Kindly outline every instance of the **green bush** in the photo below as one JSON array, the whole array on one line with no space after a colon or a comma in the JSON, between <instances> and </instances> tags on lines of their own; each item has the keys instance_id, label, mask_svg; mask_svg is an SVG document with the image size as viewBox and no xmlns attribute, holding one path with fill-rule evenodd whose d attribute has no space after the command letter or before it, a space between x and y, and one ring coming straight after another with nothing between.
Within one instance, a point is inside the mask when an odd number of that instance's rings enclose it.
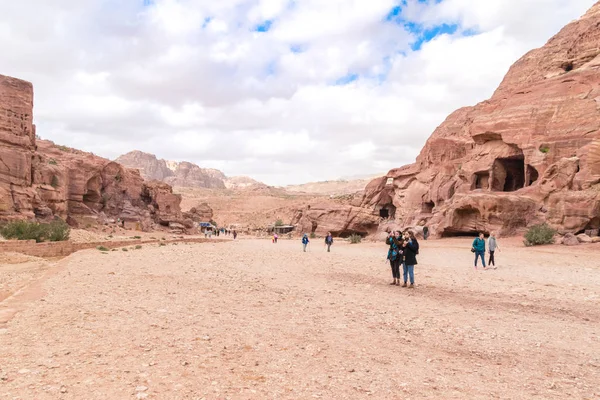
<instances>
[{"instance_id":1,"label":"green bush","mask_svg":"<svg viewBox=\"0 0 600 400\"><path fill-rule=\"evenodd\" d=\"M142 245L136 245L135 248L137 250L142 249Z\"/></svg>"},{"instance_id":2,"label":"green bush","mask_svg":"<svg viewBox=\"0 0 600 400\"><path fill-rule=\"evenodd\" d=\"M62 220L58 219L48 224L47 225L48 232L47 239L50 241L56 242L61 241L65 241L69 239L70 232L70 228L68 224Z\"/></svg>"},{"instance_id":3,"label":"green bush","mask_svg":"<svg viewBox=\"0 0 600 400\"><path fill-rule=\"evenodd\" d=\"M53 165L58 165L57 161L55 159L51 158L48 162L48 164Z\"/></svg>"},{"instance_id":4,"label":"green bush","mask_svg":"<svg viewBox=\"0 0 600 400\"><path fill-rule=\"evenodd\" d=\"M282 220L280 219L278 219L275 223L274 225L277 226L283 226L284 224Z\"/></svg>"},{"instance_id":5,"label":"green bush","mask_svg":"<svg viewBox=\"0 0 600 400\"><path fill-rule=\"evenodd\" d=\"M17 221L6 224L0 228L0 234L6 239L29 240L34 240L38 243L46 241L64 241L69 239L70 227L63 220L56 220L50 223L42 223L27 221Z\"/></svg>"},{"instance_id":6,"label":"green bush","mask_svg":"<svg viewBox=\"0 0 600 400\"><path fill-rule=\"evenodd\" d=\"M131 238L136 239L141 239L141 236L134 236Z\"/></svg>"},{"instance_id":7,"label":"green bush","mask_svg":"<svg viewBox=\"0 0 600 400\"><path fill-rule=\"evenodd\" d=\"M349 236L349 240L351 244L356 244L361 243L362 239L362 236L358 234L351 234L353 235Z\"/></svg>"},{"instance_id":8,"label":"green bush","mask_svg":"<svg viewBox=\"0 0 600 400\"><path fill-rule=\"evenodd\" d=\"M542 145L539 147L539 151L543 153L543 154L547 154L550 150L549 146L545 145Z\"/></svg>"},{"instance_id":9,"label":"green bush","mask_svg":"<svg viewBox=\"0 0 600 400\"><path fill-rule=\"evenodd\" d=\"M109 249L104 246L97 246L97 250L102 251L109 251Z\"/></svg>"},{"instance_id":10,"label":"green bush","mask_svg":"<svg viewBox=\"0 0 600 400\"><path fill-rule=\"evenodd\" d=\"M122 247L122 251L123 251L127 252L128 250L128 249L124 247L123 249Z\"/></svg>"},{"instance_id":11,"label":"green bush","mask_svg":"<svg viewBox=\"0 0 600 400\"><path fill-rule=\"evenodd\" d=\"M551 228L548 224L545 223L537 225L531 226L524 236L524 244L527 246L532 246L550 244L554 243L555 239L556 229Z\"/></svg>"}]
</instances>

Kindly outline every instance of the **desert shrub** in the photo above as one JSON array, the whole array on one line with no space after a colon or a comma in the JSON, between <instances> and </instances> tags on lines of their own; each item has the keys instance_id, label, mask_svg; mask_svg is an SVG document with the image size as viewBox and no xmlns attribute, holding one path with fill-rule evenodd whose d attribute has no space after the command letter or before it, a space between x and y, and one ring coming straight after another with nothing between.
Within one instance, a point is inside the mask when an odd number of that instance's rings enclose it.
<instances>
[{"instance_id":1,"label":"desert shrub","mask_svg":"<svg viewBox=\"0 0 600 400\"><path fill-rule=\"evenodd\" d=\"M280 219L278 219L275 223L274 225L277 226L283 226L284 224L282 220Z\"/></svg>"},{"instance_id":2,"label":"desert shrub","mask_svg":"<svg viewBox=\"0 0 600 400\"><path fill-rule=\"evenodd\" d=\"M122 247L122 251L123 251L127 252L128 250L128 249L124 247L123 249Z\"/></svg>"},{"instance_id":3,"label":"desert shrub","mask_svg":"<svg viewBox=\"0 0 600 400\"><path fill-rule=\"evenodd\" d=\"M137 250L142 249L142 245L136 245L135 248Z\"/></svg>"},{"instance_id":4,"label":"desert shrub","mask_svg":"<svg viewBox=\"0 0 600 400\"><path fill-rule=\"evenodd\" d=\"M317 237L315 233L313 231L310 235L311 240L312 239L315 239Z\"/></svg>"},{"instance_id":5,"label":"desert shrub","mask_svg":"<svg viewBox=\"0 0 600 400\"><path fill-rule=\"evenodd\" d=\"M216 221L212 220L210 220L209 223L216 227L218 227L218 225Z\"/></svg>"},{"instance_id":6,"label":"desert shrub","mask_svg":"<svg viewBox=\"0 0 600 400\"><path fill-rule=\"evenodd\" d=\"M133 236L133 239L141 239L141 236Z\"/></svg>"},{"instance_id":7,"label":"desert shrub","mask_svg":"<svg viewBox=\"0 0 600 400\"><path fill-rule=\"evenodd\" d=\"M548 153L550 149L549 146L545 145L541 145L539 148L539 151L543 153L543 154L547 154Z\"/></svg>"},{"instance_id":8,"label":"desert shrub","mask_svg":"<svg viewBox=\"0 0 600 400\"><path fill-rule=\"evenodd\" d=\"M355 244L361 243L362 239L362 236L358 234L354 234L350 235L348 239L349 239L350 243Z\"/></svg>"},{"instance_id":9,"label":"desert shrub","mask_svg":"<svg viewBox=\"0 0 600 400\"><path fill-rule=\"evenodd\" d=\"M15 221L5 225L0 228L0 234L6 239L29 240L34 240L38 243L43 242L47 240L52 241L64 241L69 239L70 227L63 220L56 220L50 223L42 223L27 221Z\"/></svg>"},{"instance_id":10,"label":"desert shrub","mask_svg":"<svg viewBox=\"0 0 600 400\"><path fill-rule=\"evenodd\" d=\"M53 165L58 165L57 161L55 159L51 158L48 162L48 164Z\"/></svg>"},{"instance_id":11,"label":"desert shrub","mask_svg":"<svg viewBox=\"0 0 600 400\"><path fill-rule=\"evenodd\" d=\"M554 237L556 233L556 229L551 228L548 224L544 223L537 225L531 226L525 234L525 238L524 243L527 246L534 246L538 245L551 244L555 242Z\"/></svg>"},{"instance_id":12,"label":"desert shrub","mask_svg":"<svg viewBox=\"0 0 600 400\"><path fill-rule=\"evenodd\" d=\"M57 145L56 147L60 150L64 152L70 152L71 150L72 149L68 147L63 145Z\"/></svg>"},{"instance_id":13,"label":"desert shrub","mask_svg":"<svg viewBox=\"0 0 600 400\"><path fill-rule=\"evenodd\" d=\"M97 246L97 250L102 251L106 251L106 252L110 250L104 246Z\"/></svg>"},{"instance_id":14,"label":"desert shrub","mask_svg":"<svg viewBox=\"0 0 600 400\"><path fill-rule=\"evenodd\" d=\"M44 241L46 231L43 225L36 222L22 221L14 221L5 225L0 228L0 234L6 239L29 240L34 240L39 243Z\"/></svg>"},{"instance_id":15,"label":"desert shrub","mask_svg":"<svg viewBox=\"0 0 600 400\"><path fill-rule=\"evenodd\" d=\"M159 243L159 246L165 246L167 245L163 242Z\"/></svg>"},{"instance_id":16,"label":"desert shrub","mask_svg":"<svg viewBox=\"0 0 600 400\"><path fill-rule=\"evenodd\" d=\"M70 228L68 224L64 221L59 219L56 219L47 225L47 240L55 242L68 240L70 235Z\"/></svg>"}]
</instances>

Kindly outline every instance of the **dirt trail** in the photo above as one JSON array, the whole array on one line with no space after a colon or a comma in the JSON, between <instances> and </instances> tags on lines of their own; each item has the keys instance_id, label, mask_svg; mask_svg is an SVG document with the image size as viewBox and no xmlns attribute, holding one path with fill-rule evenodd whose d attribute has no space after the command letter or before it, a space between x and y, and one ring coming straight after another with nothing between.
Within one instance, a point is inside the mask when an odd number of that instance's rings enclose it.
<instances>
[{"instance_id":1,"label":"dirt trail","mask_svg":"<svg viewBox=\"0 0 600 400\"><path fill-rule=\"evenodd\" d=\"M412 290L388 285L391 275L385 260L385 245L335 243L332 253L326 253L319 242L311 244L310 252L302 253L300 242L244 240L235 243L146 246L140 250L103 254L93 249L69 256L58 272L41 283L45 296L29 304L0 330L0 398L45 399L109 399L144 398L167 399L353 399L360 398L383 399L527 399L600 398L600 278L599 245L580 247L573 251L557 246L526 250L515 241L507 241L498 255L499 269L473 272L469 238L423 242L416 272L417 288Z\"/></svg>"}]
</instances>

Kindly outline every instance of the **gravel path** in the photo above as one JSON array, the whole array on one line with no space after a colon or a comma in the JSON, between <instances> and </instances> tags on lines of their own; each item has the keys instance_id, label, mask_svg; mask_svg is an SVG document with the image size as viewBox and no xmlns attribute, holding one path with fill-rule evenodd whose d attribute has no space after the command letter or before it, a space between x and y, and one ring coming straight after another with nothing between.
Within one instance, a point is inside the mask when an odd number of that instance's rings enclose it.
<instances>
[{"instance_id":1,"label":"gravel path","mask_svg":"<svg viewBox=\"0 0 600 400\"><path fill-rule=\"evenodd\" d=\"M244 240L233 243L145 246L141 249L103 253L96 250L82 251L60 261L49 262L46 277L37 277L28 289L0 303L0 315L10 309L18 311L12 319L0 325L0 399L364 399L600 399L600 279L599 244L573 249L555 246L526 250L515 241L504 243L497 270L473 272L469 238L423 242L416 272L417 287L411 290L389 285L391 278L384 245L335 243L332 254L313 242L311 252L302 253L300 242ZM9 264L0 264L0 273L11 269Z\"/></svg>"}]
</instances>

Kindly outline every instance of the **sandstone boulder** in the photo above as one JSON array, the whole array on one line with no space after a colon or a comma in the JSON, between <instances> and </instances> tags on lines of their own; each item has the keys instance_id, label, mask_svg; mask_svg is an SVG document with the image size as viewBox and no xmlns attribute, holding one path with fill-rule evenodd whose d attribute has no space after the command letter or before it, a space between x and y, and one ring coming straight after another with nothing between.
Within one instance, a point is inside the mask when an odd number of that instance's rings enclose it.
<instances>
[{"instance_id":1,"label":"sandstone boulder","mask_svg":"<svg viewBox=\"0 0 600 400\"><path fill-rule=\"evenodd\" d=\"M580 234L576 236L578 241L581 243L587 244L592 243L592 238L585 234Z\"/></svg>"},{"instance_id":2,"label":"sandstone boulder","mask_svg":"<svg viewBox=\"0 0 600 400\"><path fill-rule=\"evenodd\" d=\"M573 246L581 244L577 237L574 234L570 233L566 233L562 239L561 244L568 246Z\"/></svg>"}]
</instances>

